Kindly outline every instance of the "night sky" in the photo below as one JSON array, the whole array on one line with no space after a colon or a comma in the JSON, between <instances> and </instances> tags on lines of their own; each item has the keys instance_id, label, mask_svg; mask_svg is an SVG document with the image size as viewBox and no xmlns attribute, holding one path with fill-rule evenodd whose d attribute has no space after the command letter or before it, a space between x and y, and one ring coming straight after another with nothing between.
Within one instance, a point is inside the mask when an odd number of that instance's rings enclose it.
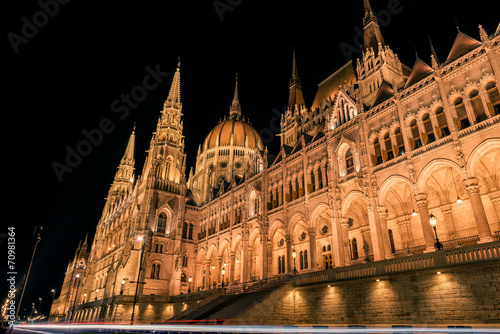
<instances>
[{"instance_id":1,"label":"night sky","mask_svg":"<svg viewBox=\"0 0 500 334\"><path fill-rule=\"evenodd\" d=\"M169 90L179 56L181 61L181 96L183 104L185 141L188 161L187 174L194 163L198 147L222 116L228 115L234 89L235 72L239 73L239 93L243 115L249 117L257 130L270 128L275 116L273 108L280 110L287 104L293 46L295 50L306 103L312 103L317 85L348 61L340 46L360 47L355 35L362 27L363 1L259 1L253 0L105 2L72 1L49 7L52 17L40 15L45 0L9 2L3 13L4 31L5 79L7 91L4 95L3 148L8 152L3 159L3 179L9 183L1 233L6 233L8 226L16 226L16 263L19 281L27 269L34 244L32 234L35 224L44 226L23 303L26 308L43 297L42 312L48 313L52 287L59 291L68 262L73 256L78 243L88 233L91 242L109 188L133 127L136 123L136 172L140 174L151 137ZM488 33L494 33L499 21L498 13L490 1L480 0L467 4L449 0L370 0L374 11L387 15L389 6L395 13L381 17L380 24L385 41L408 67L413 67L415 52L430 65L429 33L441 62L445 60L457 33L457 24L462 32L479 39L478 24L482 24ZM68 147L75 149L85 138L83 132L98 128L103 119L110 119L112 128L72 170L58 179L52 167L54 161L65 163ZM126 114L114 112L112 103L142 84L148 68L170 73ZM15 47L9 39L13 34L22 37L23 32L31 35ZM279 149L278 137L274 142L265 141L273 154ZM22 27L39 19L37 32ZM2 237L2 258L7 258L6 242ZM3 278L0 297L4 298L7 294ZM6 261L2 260L2 276L7 272Z\"/></svg>"}]
</instances>

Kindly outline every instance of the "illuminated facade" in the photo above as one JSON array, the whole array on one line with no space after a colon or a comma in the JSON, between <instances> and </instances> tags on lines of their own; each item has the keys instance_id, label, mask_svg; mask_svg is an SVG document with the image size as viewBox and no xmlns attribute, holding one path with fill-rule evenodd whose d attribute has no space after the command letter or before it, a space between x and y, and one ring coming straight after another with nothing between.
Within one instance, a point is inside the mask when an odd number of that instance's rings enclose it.
<instances>
[{"instance_id":1,"label":"illuminated facade","mask_svg":"<svg viewBox=\"0 0 500 334\"><path fill-rule=\"evenodd\" d=\"M290 274L295 266L300 273L434 251L435 234L429 220L430 213L437 217L437 235L447 248L493 241L500 233L500 57L500 25L491 36L479 25L479 40L459 31L447 59L441 63L433 51L430 66L418 57L411 68L403 64L384 40L369 4L365 0L365 53L355 62L349 62L319 84L315 98L310 108L305 104L294 54L288 106L281 119L281 149L275 154L268 153L256 131L245 117L239 101L237 83L229 113L208 135L198 150L195 169L186 180L182 105L180 97L180 66L176 72L141 173L135 176L134 138L132 134L110 190L89 253L81 249L69 266L61 294L52 307L51 317L82 321L119 319L122 305L107 302L117 296L170 296L236 284ZM80 268L80 278L75 280L76 268ZM292 250L296 251L297 259L292 259Z\"/></svg>"}]
</instances>

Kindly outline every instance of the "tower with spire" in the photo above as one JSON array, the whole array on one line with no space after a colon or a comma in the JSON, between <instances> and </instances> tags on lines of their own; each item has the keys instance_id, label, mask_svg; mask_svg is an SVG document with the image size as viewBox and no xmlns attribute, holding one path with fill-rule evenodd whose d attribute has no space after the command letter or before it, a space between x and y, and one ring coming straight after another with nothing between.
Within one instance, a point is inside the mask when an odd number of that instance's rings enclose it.
<instances>
[{"instance_id":1,"label":"tower with spire","mask_svg":"<svg viewBox=\"0 0 500 334\"><path fill-rule=\"evenodd\" d=\"M357 64L356 69L359 83L360 95L364 105L368 106L372 105L381 86L390 87L390 89L394 89L402 87L409 73L409 68L402 64L397 56L390 47L386 44L382 35L378 21L371 7L369 0L364 0L364 16L363 20L364 42L362 59L357 58Z\"/></svg>"}]
</instances>

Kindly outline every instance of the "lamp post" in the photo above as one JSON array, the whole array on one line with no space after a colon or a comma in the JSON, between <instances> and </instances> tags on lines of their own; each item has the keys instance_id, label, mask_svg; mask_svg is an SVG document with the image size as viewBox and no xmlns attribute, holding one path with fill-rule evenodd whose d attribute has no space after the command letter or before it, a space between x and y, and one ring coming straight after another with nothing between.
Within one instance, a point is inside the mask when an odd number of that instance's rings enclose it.
<instances>
[{"instance_id":1,"label":"lamp post","mask_svg":"<svg viewBox=\"0 0 500 334\"><path fill-rule=\"evenodd\" d=\"M223 267L221 271L222 275L222 282L221 287L224 288L224 282L225 268Z\"/></svg>"},{"instance_id":2,"label":"lamp post","mask_svg":"<svg viewBox=\"0 0 500 334\"><path fill-rule=\"evenodd\" d=\"M24 293L29 276L31 268L35 254L37 247L37 246L41 239L40 235L40 231L44 228L41 226L35 226L35 228L33 234L35 237L35 245L26 276L24 280L24 282L17 309L15 317L17 320L18 316L18 315L21 305Z\"/></svg>"},{"instance_id":3,"label":"lamp post","mask_svg":"<svg viewBox=\"0 0 500 334\"><path fill-rule=\"evenodd\" d=\"M121 295L123 295L123 291L125 282L125 279L122 279L121 284L120 296Z\"/></svg>"},{"instance_id":4,"label":"lamp post","mask_svg":"<svg viewBox=\"0 0 500 334\"><path fill-rule=\"evenodd\" d=\"M191 288L192 276L189 276L189 280L188 278L189 284L188 289L188 293L191 293Z\"/></svg>"},{"instance_id":5,"label":"lamp post","mask_svg":"<svg viewBox=\"0 0 500 334\"><path fill-rule=\"evenodd\" d=\"M50 316L50 315L53 305L55 294L56 290L55 289L51 289L52 296L50 309L49 314L49 318Z\"/></svg>"},{"instance_id":6,"label":"lamp post","mask_svg":"<svg viewBox=\"0 0 500 334\"><path fill-rule=\"evenodd\" d=\"M435 242L434 246L437 251L439 251L443 249L443 245L439 240L437 234L436 226L437 224L437 218L432 214L430 214L429 219L429 221L434 230L436 242Z\"/></svg>"},{"instance_id":7,"label":"lamp post","mask_svg":"<svg viewBox=\"0 0 500 334\"><path fill-rule=\"evenodd\" d=\"M141 249L141 254L139 266L138 270L138 274L137 278L135 294L134 299L132 312L131 319L131 325L133 325L134 318L135 312L135 308L137 301L138 291L138 287L140 283L140 275L142 270L142 266L144 251L145 240L142 239L145 239L141 236L140 235L137 239L137 240L142 242Z\"/></svg>"},{"instance_id":8,"label":"lamp post","mask_svg":"<svg viewBox=\"0 0 500 334\"><path fill-rule=\"evenodd\" d=\"M293 249L292 254L292 255L294 262L294 267L292 273L293 275L297 275L298 273L297 269L296 268L296 262L295 264L297 253L295 249Z\"/></svg>"}]
</instances>

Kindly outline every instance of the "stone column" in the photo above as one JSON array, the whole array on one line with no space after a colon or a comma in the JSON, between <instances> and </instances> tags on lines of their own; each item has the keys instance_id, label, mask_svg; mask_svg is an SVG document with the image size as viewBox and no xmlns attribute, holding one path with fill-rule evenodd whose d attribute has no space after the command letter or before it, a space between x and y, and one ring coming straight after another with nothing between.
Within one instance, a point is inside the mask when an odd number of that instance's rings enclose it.
<instances>
[{"instance_id":1,"label":"stone column","mask_svg":"<svg viewBox=\"0 0 500 334\"><path fill-rule=\"evenodd\" d=\"M383 239L382 235L382 231L378 217L378 213L375 212L375 208L369 203L367 203L368 215L369 226L371 237L371 243L370 247L373 251L374 261L385 260L385 253Z\"/></svg>"},{"instance_id":2,"label":"stone column","mask_svg":"<svg viewBox=\"0 0 500 334\"><path fill-rule=\"evenodd\" d=\"M346 258L345 254L350 252L346 251L346 245L342 226L344 225L337 221L339 220L331 216L332 240L332 245L333 255L334 259L333 259L335 267L343 267L346 263ZM347 256L349 259L350 261L350 256ZM348 229L347 222L346 224Z\"/></svg>"},{"instance_id":3,"label":"stone column","mask_svg":"<svg viewBox=\"0 0 500 334\"><path fill-rule=\"evenodd\" d=\"M216 266L217 273L216 278L217 276L217 282L220 283L222 282L222 271L221 273L223 266L223 261L222 256L218 256L217 259L217 268Z\"/></svg>"},{"instance_id":4,"label":"stone column","mask_svg":"<svg viewBox=\"0 0 500 334\"><path fill-rule=\"evenodd\" d=\"M444 219L446 228L448 233L448 240L452 240L456 238L455 234L456 230L453 217L452 207L450 204L446 204L440 207L443 214Z\"/></svg>"},{"instance_id":5,"label":"stone column","mask_svg":"<svg viewBox=\"0 0 500 334\"><path fill-rule=\"evenodd\" d=\"M267 279L268 273L268 263L267 246L267 242L266 237L261 235L260 244L261 242L261 279Z\"/></svg>"},{"instance_id":6,"label":"stone column","mask_svg":"<svg viewBox=\"0 0 500 334\"><path fill-rule=\"evenodd\" d=\"M415 195L416 202L419 210L419 214L421 225L423 231L424 241L426 248L425 252L430 252L435 250L434 246L435 240L434 233L429 221L429 212L428 207L427 194L423 193Z\"/></svg>"},{"instance_id":7,"label":"stone column","mask_svg":"<svg viewBox=\"0 0 500 334\"><path fill-rule=\"evenodd\" d=\"M476 119L470 100L470 98L466 97L464 97L463 100L464 106L466 110L466 112L470 121L471 125L476 124Z\"/></svg>"},{"instance_id":8,"label":"stone column","mask_svg":"<svg viewBox=\"0 0 500 334\"><path fill-rule=\"evenodd\" d=\"M484 89L480 87L479 91L479 95L481 99L484 111L487 117L487 118L491 118L492 116L489 109L488 104L488 98L486 93Z\"/></svg>"},{"instance_id":9,"label":"stone column","mask_svg":"<svg viewBox=\"0 0 500 334\"><path fill-rule=\"evenodd\" d=\"M493 241L491 229L488 223L486 214L482 200L480 194L479 179L472 177L464 181L465 188L469 196L480 239L479 241L480 243Z\"/></svg>"},{"instance_id":10,"label":"stone column","mask_svg":"<svg viewBox=\"0 0 500 334\"><path fill-rule=\"evenodd\" d=\"M316 236L316 231L315 227L309 227L308 230L309 241L310 255L310 260L311 270L313 271L317 269L317 257Z\"/></svg>"},{"instance_id":11,"label":"stone column","mask_svg":"<svg viewBox=\"0 0 500 334\"><path fill-rule=\"evenodd\" d=\"M293 271L293 267L292 248L292 239L291 235L286 235L286 258L287 264L286 262L287 273L291 273Z\"/></svg>"},{"instance_id":12,"label":"stone column","mask_svg":"<svg viewBox=\"0 0 500 334\"><path fill-rule=\"evenodd\" d=\"M489 195L490 199L493 204L494 208L494 210L493 210L496 216L496 223L499 224L500 224L500 190L496 190L498 191L492 192Z\"/></svg>"},{"instance_id":13,"label":"stone column","mask_svg":"<svg viewBox=\"0 0 500 334\"><path fill-rule=\"evenodd\" d=\"M374 260L383 260L383 258L377 259L375 257L375 251L373 247L373 240L371 230L368 226L361 228L362 237L363 243L359 244L358 245L358 254L362 251L365 258L368 258L370 254L370 250L373 250L374 258ZM365 246L366 248L365 241L368 246L368 252L365 251ZM359 248L360 246L361 250Z\"/></svg>"},{"instance_id":14,"label":"stone column","mask_svg":"<svg viewBox=\"0 0 500 334\"><path fill-rule=\"evenodd\" d=\"M229 282L230 284L234 284L235 278L235 263L236 256L234 252L231 252L230 256L230 260L229 277Z\"/></svg>"},{"instance_id":15,"label":"stone column","mask_svg":"<svg viewBox=\"0 0 500 334\"><path fill-rule=\"evenodd\" d=\"M404 249L408 249L412 247L412 242L413 238L411 234L411 221L407 219L403 216L404 217L399 217L396 223L397 224L400 235L400 237L402 241L402 246Z\"/></svg>"},{"instance_id":16,"label":"stone column","mask_svg":"<svg viewBox=\"0 0 500 334\"><path fill-rule=\"evenodd\" d=\"M281 180L278 184L278 206L284 205L283 204L283 183Z\"/></svg>"},{"instance_id":17,"label":"stone column","mask_svg":"<svg viewBox=\"0 0 500 334\"><path fill-rule=\"evenodd\" d=\"M291 190L291 194L290 196L291 200L298 198L297 180L297 174L294 174L291 179L292 188Z\"/></svg>"},{"instance_id":18,"label":"stone column","mask_svg":"<svg viewBox=\"0 0 500 334\"><path fill-rule=\"evenodd\" d=\"M384 207L378 207L378 214L379 216L382 235L383 247L384 245L385 258L388 259L393 258L393 256L390 245L389 234L387 224L387 217L388 213L386 208Z\"/></svg>"},{"instance_id":19,"label":"stone column","mask_svg":"<svg viewBox=\"0 0 500 334\"><path fill-rule=\"evenodd\" d=\"M319 175L317 165L315 165L313 170L315 182L315 185L313 191L315 191L319 189Z\"/></svg>"},{"instance_id":20,"label":"stone column","mask_svg":"<svg viewBox=\"0 0 500 334\"><path fill-rule=\"evenodd\" d=\"M328 182L326 170L326 160L325 162L320 164L321 168L322 178L323 188L328 186Z\"/></svg>"},{"instance_id":21,"label":"stone column","mask_svg":"<svg viewBox=\"0 0 500 334\"><path fill-rule=\"evenodd\" d=\"M253 250L250 246L247 250L247 259L246 264L245 264L247 268L246 271L246 276L245 281L250 281L252 278L253 257Z\"/></svg>"},{"instance_id":22,"label":"stone column","mask_svg":"<svg viewBox=\"0 0 500 334\"><path fill-rule=\"evenodd\" d=\"M205 290L209 289L210 273L210 260L206 260L205 267L205 275L204 290Z\"/></svg>"},{"instance_id":23,"label":"stone column","mask_svg":"<svg viewBox=\"0 0 500 334\"><path fill-rule=\"evenodd\" d=\"M341 237L341 241L344 242L340 244L343 248L344 260L345 266L347 266L351 265L351 255L349 243L349 237L348 232L349 226L348 221L349 220L344 218L339 225L340 229Z\"/></svg>"}]
</instances>

